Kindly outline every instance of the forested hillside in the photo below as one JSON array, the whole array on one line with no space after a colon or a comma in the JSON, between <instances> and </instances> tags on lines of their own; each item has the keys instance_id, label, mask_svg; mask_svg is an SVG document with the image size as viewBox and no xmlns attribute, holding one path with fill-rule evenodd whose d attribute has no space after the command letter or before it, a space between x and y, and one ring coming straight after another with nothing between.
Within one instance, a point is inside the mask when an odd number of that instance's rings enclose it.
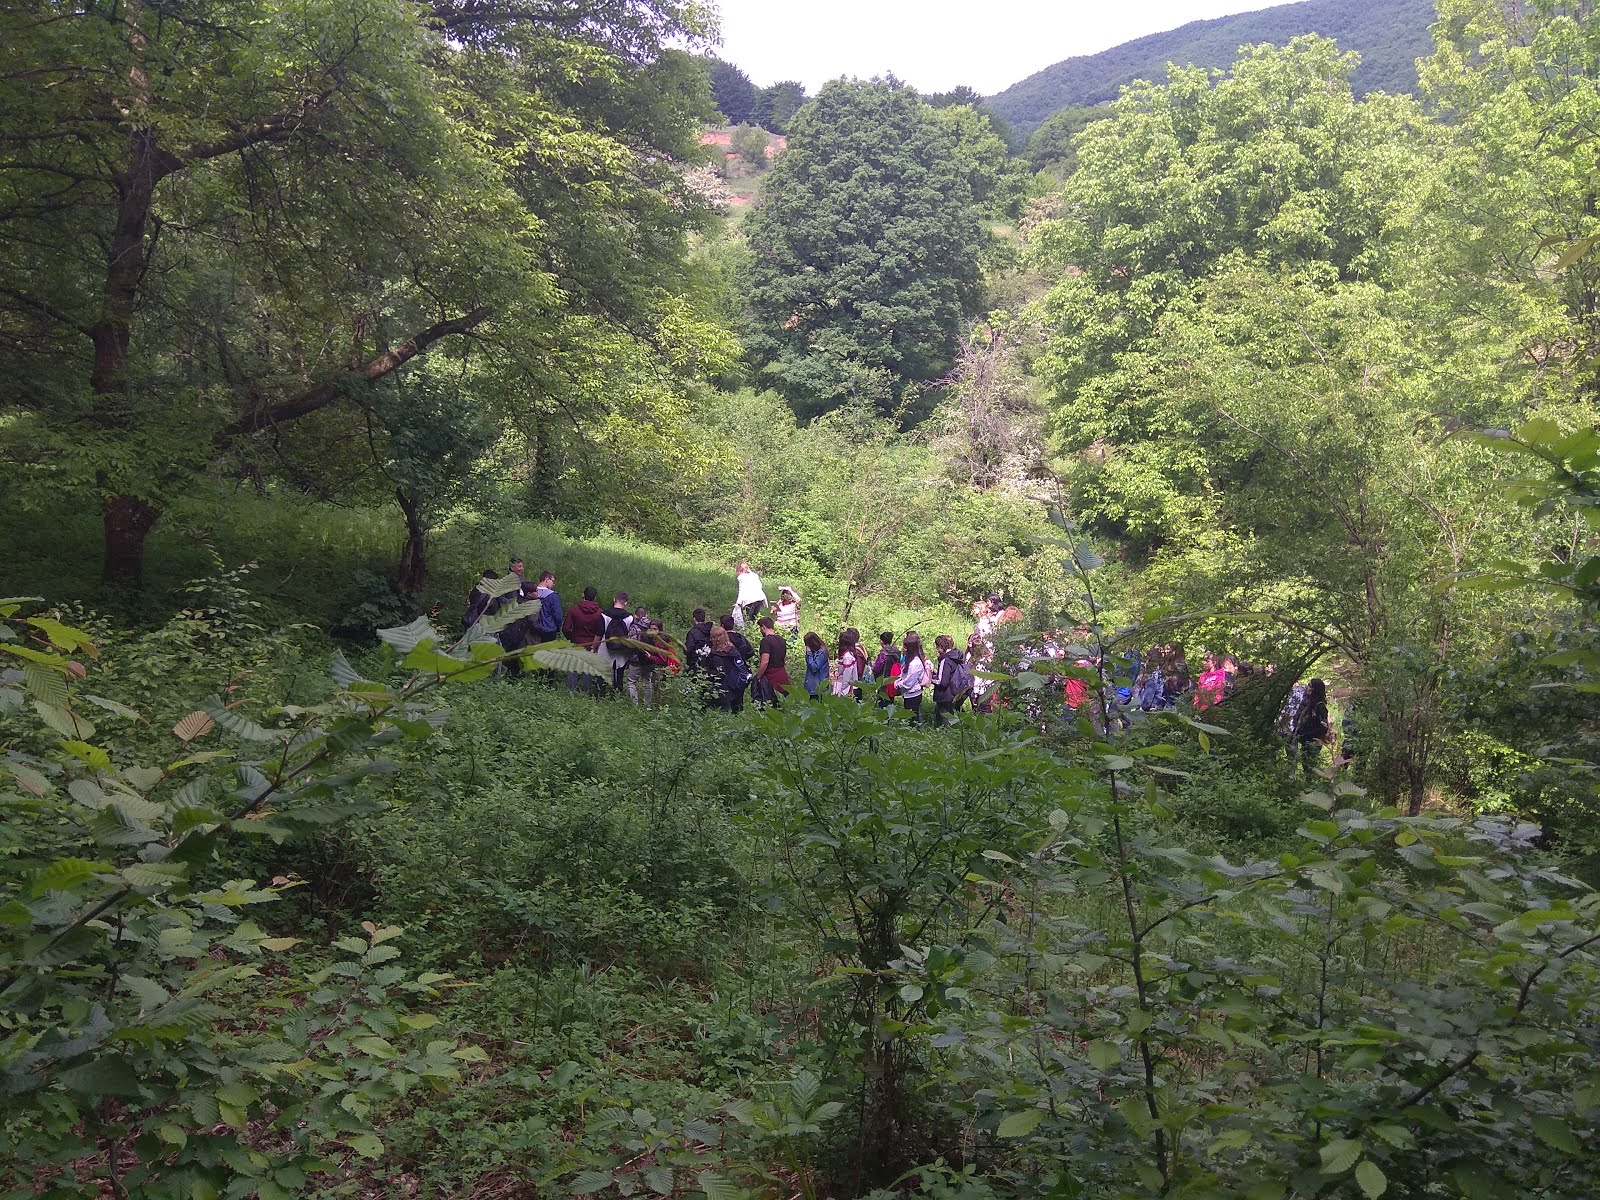
<instances>
[{"instance_id":1,"label":"forested hillside","mask_svg":"<svg viewBox=\"0 0 1600 1200\"><path fill-rule=\"evenodd\" d=\"M1057 113L1017 155L1005 119L965 88L928 97L895 77L758 88L714 51L712 13L679 0L235 0L214 4L24 2L0 12L0 1198L386 1197L968 1200L1589 1200L1600 1192L1600 592L1600 13L1564 0L1443 0L1415 95L1370 89L1348 44L1259 23L1215 64L1150 68L1103 105Z\"/></svg>"},{"instance_id":2,"label":"forested hillside","mask_svg":"<svg viewBox=\"0 0 1600 1200\"><path fill-rule=\"evenodd\" d=\"M1257 11L1189 23L1173 30L1136 39L1099 53L1067 59L1041 70L990 98L988 104L1025 138L1054 113L1066 108L1104 104L1114 100L1121 88L1137 80L1162 79L1168 63L1217 69L1229 67L1241 46L1268 42L1281 45L1299 34L1317 33L1362 56L1351 82L1358 94L1374 91L1401 93L1413 91L1418 83L1415 62L1433 49L1428 30L1435 18L1435 0L1302 0Z\"/></svg>"}]
</instances>

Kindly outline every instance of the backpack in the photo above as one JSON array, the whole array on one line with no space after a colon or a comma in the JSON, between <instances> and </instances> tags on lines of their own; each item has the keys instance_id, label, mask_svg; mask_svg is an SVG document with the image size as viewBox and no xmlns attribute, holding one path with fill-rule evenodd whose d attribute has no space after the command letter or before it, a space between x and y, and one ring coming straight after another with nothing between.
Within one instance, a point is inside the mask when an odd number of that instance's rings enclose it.
<instances>
[{"instance_id":1,"label":"backpack","mask_svg":"<svg viewBox=\"0 0 1600 1200\"><path fill-rule=\"evenodd\" d=\"M1139 701L1140 707L1148 710L1161 707L1165 699L1162 674L1159 670L1150 669L1139 689Z\"/></svg>"},{"instance_id":2,"label":"backpack","mask_svg":"<svg viewBox=\"0 0 1600 1200\"><path fill-rule=\"evenodd\" d=\"M605 628L606 645L608 650L619 653L627 652L630 648L623 643L632 639L626 617L618 618L609 618Z\"/></svg>"},{"instance_id":3,"label":"backpack","mask_svg":"<svg viewBox=\"0 0 1600 1200\"><path fill-rule=\"evenodd\" d=\"M897 680L903 672L903 663L900 657L896 656L891 661L888 668L888 679L884 688L884 695L889 698L894 698L898 692Z\"/></svg>"},{"instance_id":4,"label":"backpack","mask_svg":"<svg viewBox=\"0 0 1600 1200\"><path fill-rule=\"evenodd\" d=\"M730 691L737 692L742 690L750 683L751 675L748 665L745 659L736 652L732 656L732 663L727 673L727 686Z\"/></svg>"},{"instance_id":5,"label":"backpack","mask_svg":"<svg viewBox=\"0 0 1600 1200\"><path fill-rule=\"evenodd\" d=\"M952 662L948 659L941 659L940 672L946 676L942 684L936 683L934 690L934 701L941 703L958 703L971 692L973 676L965 661Z\"/></svg>"},{"instance_id":6,"label":"backpack","mask_svg":"<svg viewBox=\"0 0 1600 1200\"><path fill-rule=\"evenodd\" d=\"M967 661L963 660L955 665L951 673L949 682L950 700L958 704L972 694L974 683L974 675Z\"/></svg>"}]
</instances>

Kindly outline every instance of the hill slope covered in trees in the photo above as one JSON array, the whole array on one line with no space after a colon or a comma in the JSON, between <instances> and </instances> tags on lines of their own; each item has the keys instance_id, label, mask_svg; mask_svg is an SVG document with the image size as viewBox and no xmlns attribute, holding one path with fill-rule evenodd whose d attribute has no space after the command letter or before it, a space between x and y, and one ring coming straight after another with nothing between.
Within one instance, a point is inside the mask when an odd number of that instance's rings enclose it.
<instances>
[{"instance_id":1,"label":"hill slope covered in trees","mask_svg":"<svg viewBox=\"0 0 1600 1200\"><path fill-rule=\"evenodd\" d=\"M1067 107L1098 104L1114 99L1120 88L1136 79L1162 79L1167 62L1223 69L1235 60L1239 46L1264 42L1282 44L1295 35L1314 32L1335 39L1342 48L1359 52L1363 60L1352 81L1359 95L1370 91L1407 92L1416 86L1415 60L1432 51L1428 28L1434 18L1433 0L1397 0L1379 5L1363 0L1304 0L1263 10L1185 24L1179 28L1130 41L1097 54L1066 59L1020 81L992 98L988 105L1025 136L1053 113Z\"/></svg>"}]
</instances>

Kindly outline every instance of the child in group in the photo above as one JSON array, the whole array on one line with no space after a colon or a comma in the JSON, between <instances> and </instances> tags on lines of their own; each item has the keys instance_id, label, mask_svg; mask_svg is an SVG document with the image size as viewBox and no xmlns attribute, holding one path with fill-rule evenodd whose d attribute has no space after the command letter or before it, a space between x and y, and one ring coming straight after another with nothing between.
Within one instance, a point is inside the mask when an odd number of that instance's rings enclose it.
<instances>
[{"instance_id":1,"label":"child in group","mask_svg":"<svg viewBox=\"0 0 1600 1200\"><path fill-rule=\"evenodd\" d=\"M1204 711L1220 703L1224 698L1228 684L1228 674L1216 655L1207 653L1203 660L1204 668L1196 684L1193 706L1197 712Z\"/></svg>"},{"instance_id":2,"label":"child in group","mask_svg":"<svg viewBox=\"0 0 1600 1200\"><path fill-rule=\"evenodd\" d=\"M779 601L773 606L772 613L777 630L786 637L793 637L799 630L800 595L791 587L780 587Z\"/></svg>"},{"instance_id":3,"label":"child in group","mask_svg":"<svg viewBox=\"0 0 1600 1200\"><path fill-rule=\"evenodd\" d=\"M854 696L858 701L862 698L859 684L867 675L868 665L859 644L859 632L851 627L841 632L838 645L838 651L830 676L832 695L843 697Z\"/></svg>"},{"instance_id":4,"label":"child in group","mask_svg":"<svg viewBox=\"0 0 1600 1200\"><path fill-rule=\"evenodd\" d=\"M946 634L939 634L935 641L937 660L932 687L934 703L934 723L942 726L950 714L958 712L971 697L973 680L965 651L957 648L952 637Z\"/></svg>"},{"instance_id":5,"label":"child in group","mask_svg":"<svg viewBox=\"0 0 1600 1200\"><path fill-rule=\"evenodd\" d=\"M924 688L931 683L931 674L920 635L913 630L905 634L902 669L896 681L896 693L899 697L905 710L912 714L913 723L920 725L922 721L921 713Z\"/></svg>"},{"instance_id":6,"label":"child in group","mask_svg":"<svg viewBox=\"0 0 1600 1200\"><path fill-rule=\"evenodd\" d=\"M825 644L819 635L813 631L804 635L805 658L806 668L803 680L803 687L810 698L817 699L820 687L829 678L829 660Z\"/></svg>"},{"instance_id":7,"label":"child in group","mask_svg":"<svg viewBox=\"0 0 1600 1200\"><path fill-rule=\"evenodd\" d=\"M902 657L892 632L886 631L880 633L880 649L871 666L871 675L874 679L882 681L884 686L879 701L879 708L887 708L891 706L895 697L896 682L902 670Z\"/></svg>"}]
</instances>

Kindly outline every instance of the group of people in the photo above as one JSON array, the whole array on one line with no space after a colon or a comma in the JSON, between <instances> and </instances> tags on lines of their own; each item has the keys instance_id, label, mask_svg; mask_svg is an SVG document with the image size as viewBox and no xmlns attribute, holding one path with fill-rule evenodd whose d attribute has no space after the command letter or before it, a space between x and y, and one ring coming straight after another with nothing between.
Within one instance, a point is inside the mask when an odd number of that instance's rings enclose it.
<instances>
[{"instance_id":1,"label":"group of people","mask_svg":"<svg viewBox=\"0 0 1600 1200\"><path fill-rule=\"evenodd\" d=\"M465 629L513 604L534 602L533 611L512 621L495 635L504 649L514 651L562 639L582 649L609 657L612 669L610 688L646 705L653 702L657 672L676 672L680 663L676 647L659 618L652 617L644 605L630 607L630 596L622 590L614 593L610 607L601 608L596 587L589 586L576 604L564 609L553 571L543 571L530 586L522 558L512 558L508 572L519 581L510 591L489 586L502 578L496 569L486 569L470 594L462 620ZM569 672L567 682L571 691L604 689L606 680L585 672ZM506 665L510 674L520 674L521 663L515 659Z\"/></svg>"},{"instance_id":2,"label":"group of people","mask_svg":"<svg viewBox=\"0 0 1600 1200\"><path fill-rule=\"evenodd\" d=\"M563 608L553 571L544 571L529 585L522 558L512 558L509 569L518 584L505 589L499 570L487 568L469 596L462 620L465 629L511 604L532 602L534 607L495 634L505 650L516 650L558 639L611 659L611 689L647 706L653 702L658 674L688 673L701 679L707 704L731 712L741 712L747 698L757 704L778 706L795 690L790 668L792 653L804 693L812 699L828 694L863 700L866 686L881 681L880 705L900 704L917 724L923 720L925 700L931 698L933 720L939 724L977 696L969 655L947 634L935 638L932 663L919 634L911 630L900 640L891 632L879 633L877 653L870 655L858 630L849 627L839 634L833 653L817 632L799 634L802 599L797 587L781 586L776 602L769 600L759 575L744 561L737 565L735 599L728 612L712 620L703 607L693 610L693 623L679 646L642 604L631 608L629 595L618 591L607 609L600 606L597 589L589 586L572 608ZM606 681L583 671L568 674L569 690L603 690ZM518 673L521 664L513 660L507 670Z\"/></svg>"},{"instance_id":3,"label":"group of people","mask_svg":"<svg viewBox=\"0 0 1600 1200\"><path fill-rule=\"evenodd\" d=\"M1063 673L1062 698L1064 716L1071 718L1084 709L1101 729L1128 726L1133 708L1146 713L1178 709L1182 703L1197 716L1214 709L1256 679L1274 674L1273 665L1262 668L1229 654L1205 653L1198 674L1193 672L1182 646L1169 643L1129 653L1108 678L1104 702L1090 680L1101 673L1102 659L1083 652L1074 658L1069 647L1085 643L1088 631L1079 630L1065 643L1060 635L1047 634L1021 649L1017 666L1024 670L1046 661L1071 659L1078 672ZM1321 677L1293 684L1276 718L1275 731L1287 755L1292 773L1297 762L1309 781L1321 765L1321 750L1336 743L1329 714L1327 684ZM1347 727L1346 741L1353 740Z\"/></svg>"},{"instance_id":4,"label":"group of people","mask_svg":"<svg viewBox=\"0 0 1600 1200\"><path fill-rule=\"evenodd\" d=\"M970 704L975 712L992 710L998 647L1004 625L1022 623L1022 613L994 594L973 604L974 629L962 647L946 633L935 637L931 655L918 631L878 633L876 650L867 647L856 628L841 630L832 649L816 631L800 634L802 598L795 586L783 586L771 602L759 575L746 561L737 564L735 598L728 611L714 619L698 607L680 647L642 604L631 608L628 593L617 591L604 609L592 585L570 609L563 607L552 571L544 571L529 585L522 558L512 558L509 571L519 582L509 589L495 585L500 572L487 569L469 597L463 620L466 628L512 603L533 601L535 607L496 634L507 651L560 639L611 660L611 689L647 706L654 701L658 675L687 673L700 679L707 704L737 714L747 702L778 706L795 690L790 665L800 672L800 688L811 700L827 695L865 700L867 686L875 684L880 707L901 706L920 725L928 700L935 725ZM1061 710L1069 719L1087 707L1098 726L1128 725L1130 709L1152 712L1175 708L1185 699L1197 715L1221 704L1258 672L1232 655L1206 653L1198 675L1192 672L1182 646L1167 643L1129 654L1116 673L1128 681L1107 691L1107 703L1089 683L1100 662L1081 650L1088 633L1080 629L1071 639L1048 633L1020 644L999 675L1070 657L1077 672L1061 672ZM1276 731L1309 778L1319 765L1321 747L1333 745L1324 680L1294 684L1278 718ZM586 672L571 672L567 684L571 690L604 690L605 680Z\"/></svg>"}]
</instances>

